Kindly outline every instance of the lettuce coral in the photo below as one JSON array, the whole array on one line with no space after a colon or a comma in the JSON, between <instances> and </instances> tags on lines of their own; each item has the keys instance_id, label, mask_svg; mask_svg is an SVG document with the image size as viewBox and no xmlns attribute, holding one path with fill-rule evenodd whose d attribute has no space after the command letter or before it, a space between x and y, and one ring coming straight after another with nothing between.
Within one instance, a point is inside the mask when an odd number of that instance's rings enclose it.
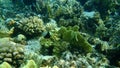
<instances>
[{"instance_id":1,"label":"lettuce coral","mask_svg":"<svg viewBox=\"0 0 120 68\"><path fill-rule=\"evenodd\" d=\"M63 40L69 42L72 46L70 47L74 48L81 49L86 53L87 52L91 52L92 51L92 47L87 41L80 33L78 30L79 28L76 26L72 27L70 27L68 28L62 27L59 31Z\"/></svg>"}]
</instances>

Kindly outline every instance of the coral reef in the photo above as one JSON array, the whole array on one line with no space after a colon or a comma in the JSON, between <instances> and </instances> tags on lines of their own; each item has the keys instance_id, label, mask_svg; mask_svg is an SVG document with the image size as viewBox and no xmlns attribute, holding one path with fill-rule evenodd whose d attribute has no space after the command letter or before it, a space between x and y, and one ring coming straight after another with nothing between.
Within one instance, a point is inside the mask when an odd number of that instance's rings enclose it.
<instances>
[{"instance_id":1,"label":"coral reef","mask_svg":"<svg viewBox=\"0 0 120 68\"><path fill-rule=\"evenodd\" d=\"M41 47L42 47L40 52L44 55L50 55L54 54L55 55L59 55L63 52L68 48L68 45L69 43L61 40L58 35L57 33L53 32L54 33L51 32L50 38L48 38L40 37L40 41Z\"/></svg>"},{"instance_id":2,"label":"coral reef","mask_svg":"<svg viewBox=\"0 0 120 68\"><path fill-rule=\"evenodd\" d=\"M78 51L82 53L83 51L83 53L87 53L92 52L93 48L92 50L92 45L90 45L84 37L80 34L78 30L80 28L77 26L73 26L75 27L67 27L69 28L65 27L61 27L56 33L56 31L55 29L53 33L51 30L50 37L51 38L47 38L41 37L40 40L41 43L40 43L42 47L42 52L41 50L42 54L45 54L46 53L51 55L52 54L58 55L63 54L61 53L67 50L73 51L73 52L77 50Z\"/></svg>"},{"instance_id":3,"label":"coral reef","mask_svg":"<svg viewBox=\"0 0 120 68\"><path fill-rule=\"evenodd\" d=\"M5 37L11 37L11 35L12 35L14 31L14 27L13 27L9 29L6 27L3 19L1 19L0 22L0 38Z\"/></svg>"},{"instance_id":4,"label":"coral reef","mask_svg":"<svg viewBox=\"0 0 120 68\"><path fill-rule=\"evenodd\" d=\"M47 18L52 18L56 20L59 26L62 26L60 25L64 26L75 25L76 22L76 25L80 22L75 20L79 20L79 18L81 14L83 9L82 8L80 4L75 0L63 0L65 1L61 0L60 1L58 0L50 0L52 1L48 0L44 1L40 0L37 0L35 8L37 13L41 13L43 17L43 20L47 21L49 19ZM65 19L65 22L61 22L61 19Z\"/></svg>"},{"instance_id":5,"label":"coral reef","mask_svg":"<svg viewBox=\"0 0 120 68\"><path fill-rule=\"evenodd\" d=\"M0 0L0 68L119 68L120 66L120 56L119 58L120 52L120 0Z\"/></svg>"},{"instance_id":6,"label":"coral reef","mask_svg":"<svg viewBox=\"0 0 120 68\"><path fill-rule=\"evenodd\" d=\"M103 0L105 1L97 0L89 0L85 3L84 7L86 11L96 10L99 11L102 17L102 19L107 19L112 12L113 14L116 10L117 0L113 1L115 0ZM95 5L97 6L92 6ZM90 8L92 9L89 9Z\"/></svg>"},{"instance_id":7,"label":"coral reef","mask_svg":"<svg viewBox=\"0 0 120 68\"><path fill-rule=\"evenodd\" d=\"M94 54L89 53L85 56L87 57L81 55L77 55L79 56L69 53L70 52L67 52L61 56L65 58L61 59L59 59L57 57L47 56L38 56L41 57L42 62L41 66L40 66L37 64L36 63L34 60L27 60L27 64L22 65L21 68L32 68L30 67L35 68L39 67L38 66L41 68L45 68L43 67L47 68L45 67L49 68L47 67L52 68L56 68L54 67L61 68L65 68L68 67L66 68L72 67L70 68L74 67L72 68L77 68L81 67L79 68L83 67L87 68L88 66L89 68L96 67L96 68L103 67L111 67L107 64L109 64L109 62L106 58L106 57L102 55L97 53L92 53ZM55 59L56 57L57 59Z\"/></svg>"}]
</instances>

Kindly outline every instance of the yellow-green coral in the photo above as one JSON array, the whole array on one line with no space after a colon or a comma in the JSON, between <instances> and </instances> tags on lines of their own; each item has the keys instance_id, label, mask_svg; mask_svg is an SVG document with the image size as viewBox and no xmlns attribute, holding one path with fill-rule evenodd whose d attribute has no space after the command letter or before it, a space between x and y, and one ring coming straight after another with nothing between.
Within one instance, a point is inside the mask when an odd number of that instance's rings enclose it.
<instances>
[{"instance_id":1,"label":"yellow-green coral","mask_svg":"<svg viewBox=\"0 0 120 68\"><path fill-rule=\"evenodd\" d=\"M0 38L6 37L10 37L13 33L14 31L14 27L9 30L5 29L0 29Z\"/></svg>"},{"instance_id":2,"label":"yellow-green coral","mask_svg":"<svg viewBox=\"0 0 120 68\"><path fill-rule=\"evenodd\" d=\"M35 62L33 61L35 60L28 60L27 64L22 68L37 68L37 66Z\"/></svg>"},{"instance_id":3,"label":"yellow-green coral","mask_svg":"<svg viewBox=\"0 0 120 68\"><path fill-rule=\"evenodd\" d=\"M61 27L60 30L56 31L51 32L53 31L51 31L50 36L50 38L45 38L41 37L40 40L40 42L42 46L42 51L41 49L42 54L48 54L61 55L64 51L68 50L71 51L73 49L77 50L84 53L92 52L93 47L92 49L92 47L87 41L81 34L78 30L79 30L79 27L77 26L73 26L75 27Z\"/></svg>"},{"instance_id":4,"label":"yellow-green coral","mask_svg":"<svg viewBox=\"0 0 120 68\"><path fill-rule=\"evenodd\" d=\"M44 54L50 54L59 55L66 50L67 50L69 43L65 41L61 41L63 40L59 37L59 34L57 30L54 30L50 32L50 38L48 38L40 37L40 42L42 46L41 53Z\"/></svg>"},{"instance_id":5,"label":"yellow-green coral","mask_svg":"<svg viewBox=\"0 0 120 68\"><path fill-rule=\"evenodd\" d=\"M63 40L69 42L72 46L70 47L74 48L81 49L86 53L87 52L91 52L92 51L92 47L87 41L80 33L78 30L79 28L76 26L72 27L67 27L69 28L62 27L59 31Z\"/></svg>"},{"instance_id":6,"label":"yellow-green coral","mask_svg":"<svg viewBox=\"0 0 120 68\"><path fill-rule=\"evenodd\" d=\"M3 62L0 66L0 68L12 68L10 64L6 62Z\"/></svg>"}]
</instances>

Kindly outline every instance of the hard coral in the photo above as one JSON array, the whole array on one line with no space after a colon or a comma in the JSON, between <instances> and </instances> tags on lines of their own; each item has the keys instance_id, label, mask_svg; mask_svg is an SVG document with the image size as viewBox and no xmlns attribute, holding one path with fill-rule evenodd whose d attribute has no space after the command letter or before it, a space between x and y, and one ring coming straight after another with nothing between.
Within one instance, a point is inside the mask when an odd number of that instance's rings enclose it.
<instances>
[{"instance_id":1,"label":"hard coral","mask_svg":"<svg viewBox=\"0 0 120 68\"><path fill-rule=\"evenodd\" d=\"M0 40L0 63L5 62L7 62L16 67L19 67L22 62L23 62L24 56L24 47L23 49L24 45L18 44L10 40L12 39L8 38L3 38L1 39Z\"/></svg>"},{"instance_id":2,"label":"hard coral","mask_svg":"<svg viewBox=\"0 0 120 68\"><path fill-rule=\"evenodd\" d=\"M20 25L19 23L18 28L24 32L24 34L29 35L37 35L41 34L44 30L44 27L42 19L38 18L40 17L35 16L31 16L28 18L24 18L21 20L20 21Z\"/></svg>"}]
</instances>

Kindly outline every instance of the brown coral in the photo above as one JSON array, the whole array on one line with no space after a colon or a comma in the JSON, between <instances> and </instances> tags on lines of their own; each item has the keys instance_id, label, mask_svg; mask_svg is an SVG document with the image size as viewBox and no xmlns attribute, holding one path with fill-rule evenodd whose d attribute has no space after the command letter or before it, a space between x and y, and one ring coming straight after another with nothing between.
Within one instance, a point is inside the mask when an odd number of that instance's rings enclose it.
<instances>
[{"instance_id":1,"label":"brown coral","mask_svg":"<svg viewBox=\"0 0 120 68\"><path fill-rule=\"evenodd\" d=\"M25 18L21 19L19 24L18 27L20 29L26 34L29 35L37 35L41 34L44 30L44 27L42 19L38 18L40 17L34 16L30 16L29 18Z\"/></svg>"}]
</instances>

